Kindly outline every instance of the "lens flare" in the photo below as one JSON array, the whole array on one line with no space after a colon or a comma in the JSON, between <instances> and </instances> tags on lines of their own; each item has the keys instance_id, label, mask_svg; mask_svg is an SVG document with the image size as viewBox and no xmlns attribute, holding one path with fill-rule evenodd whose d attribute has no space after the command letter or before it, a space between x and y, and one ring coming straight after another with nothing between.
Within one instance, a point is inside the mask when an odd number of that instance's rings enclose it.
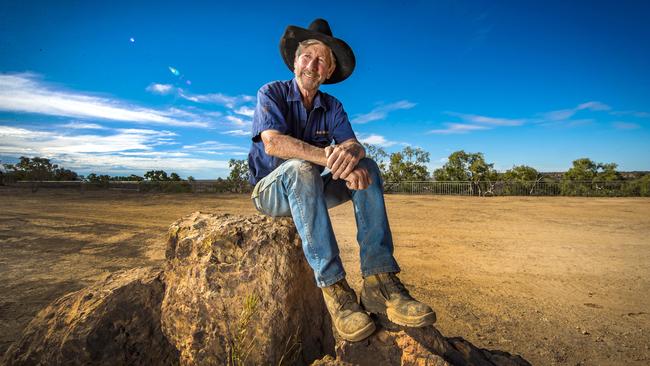
<instances>
[{"instance_id":1,"label":"lens flare","mask_svg":"<svg viewBox=\"0 0 650 366\"><path fill-rule=\"evenodd\" d=\"M180 72L176 69L170 66L168 67L170 71L170 72L176 76L179 76L180 74Z\"/></svg>"}]
</instances>

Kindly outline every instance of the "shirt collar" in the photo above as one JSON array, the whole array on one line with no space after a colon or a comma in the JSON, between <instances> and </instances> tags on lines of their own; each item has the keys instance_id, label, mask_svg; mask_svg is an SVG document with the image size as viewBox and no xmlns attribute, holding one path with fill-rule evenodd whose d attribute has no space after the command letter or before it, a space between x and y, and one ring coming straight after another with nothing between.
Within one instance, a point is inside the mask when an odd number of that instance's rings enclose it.
<instances>
[{"instance_id":1,"label":"shirt collar","mask_svg":"<svg viewBox=\"0 0 650 366\"><path fill-rule=\"evenodd\" d=\"M291 85L287 99L289 101L298 101L302 102L302 98L295 77L291 81ZM320 89L314 97L313 105L314 109L317 108L323 108L327 112L327 107L322 100L322 94Z\"/></svg>"}]
</instances>

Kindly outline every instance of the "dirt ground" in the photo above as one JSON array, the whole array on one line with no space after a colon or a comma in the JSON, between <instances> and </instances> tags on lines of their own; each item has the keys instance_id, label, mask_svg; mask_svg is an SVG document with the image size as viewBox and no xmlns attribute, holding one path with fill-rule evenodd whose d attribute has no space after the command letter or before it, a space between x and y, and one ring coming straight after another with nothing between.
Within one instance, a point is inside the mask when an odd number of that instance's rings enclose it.
<instances>
[{"instance_id":1,"label":"dirt ground","mask_svg":"<svg viewBox=\"0 0 650 366\"><path fill-rule=\"evenodd\" d=\"M518 354L536 365L649 365L650 358L650 199L632 198L535 198L501 197L494 198L388 195L386 201L395 243L395 254L402 268L401 277L417 298L432 305L438 314L438 327L445 336L461 336L479 347ZM61 295L81 288L118 270L163 262L166 229L175 220L194 211L243 214L253 214L255 210L244 195L174 194L164 195L111 192L40 191L35 193L0 190L0 355L16 340L35 313ZM353 212L349 202L330 211L351 286L359 289L361 282Z\"/></svg>"}]
</instances>

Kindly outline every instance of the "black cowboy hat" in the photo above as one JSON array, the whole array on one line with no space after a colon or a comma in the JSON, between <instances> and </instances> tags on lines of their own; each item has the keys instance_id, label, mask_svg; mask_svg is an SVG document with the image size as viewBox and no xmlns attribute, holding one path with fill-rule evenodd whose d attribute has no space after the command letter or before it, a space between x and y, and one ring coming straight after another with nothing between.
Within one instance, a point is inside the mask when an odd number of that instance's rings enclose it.
<instances>
[{"instance_id":1,"label":"black cowboy hat","mask_svg":"<svg viewBox=\"0 0 650 366\"><path fill-rule=\"evenodd\" d=\"M340 82L350 76L354 69L356 63L354 53L348 44L340 39L333 37L330 27L327 21L319 18L315 20L310 24L308 29L290 25L286 29L280 41L280 51L286 65L293 73L295 53L300 42L310 39L315 39L320 41L327 45L334 53L336 60L336 67L330 78L324 81L324 84L332 84Z\"/></svg>"}]
</instances>

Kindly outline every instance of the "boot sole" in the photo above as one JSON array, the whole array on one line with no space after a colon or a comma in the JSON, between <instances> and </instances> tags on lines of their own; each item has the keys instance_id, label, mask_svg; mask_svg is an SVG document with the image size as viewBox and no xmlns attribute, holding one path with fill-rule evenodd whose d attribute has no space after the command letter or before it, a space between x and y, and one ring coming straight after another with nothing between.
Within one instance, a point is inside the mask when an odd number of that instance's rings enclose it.
<instances>
[{"instance_id":1,"label":"boot sole","mask_svg":"<svg viewBox=\"0 0 650 366\"><path fill-rule=\"evenodd\" d=\"M373 306L362 300L361 303L367 312L377 314L381 314L386 316L388 320L398 325L408 327L423 327L433 325L436 321L436 313L432 312L419 316L404 316L397 313L391 308L388 308L384 306Z\"/></svg>"},{"instance_id":2,"label":"boot sole","mask_svg":"<svg viewBox=\"0 0 650 366\"><path fill-rule=\"evenodd\" d=\"M373 334L376 329L374 322L370 322L367 326L353 333L343 333L337 329L338 334L344 339L351 342L358 342L363 340Z\"/></svg>"},{"instance_id":3,"label":"boot sole","mask_svg":"<svg viewBox=\"0 0 650 366\"><path fill-rule=\"evenodd\" d=\"M435 312L431 312L424 315L418 316L404 316L397 313L391 308L386 308L386 314L389 320L394 323L402 326L409 327L423 327L433 325L436 321L436 316Z\"/></svg>"}]
</instances>

